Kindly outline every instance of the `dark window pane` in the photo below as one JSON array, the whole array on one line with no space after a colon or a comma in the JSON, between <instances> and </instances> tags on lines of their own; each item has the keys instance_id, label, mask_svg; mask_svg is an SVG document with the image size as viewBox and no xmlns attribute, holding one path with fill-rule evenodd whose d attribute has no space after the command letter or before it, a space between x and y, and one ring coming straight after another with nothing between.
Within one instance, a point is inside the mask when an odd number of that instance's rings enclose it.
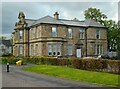
<instances>
[{"instance_id":1,"label":"dark window pane","mask_svg":"<svg viewBox=\"0 0 120 89\"><path fill-rule=\"evenodd\" d=\"M60 55L60 52L57 52L57 55Z\"/></svg>"},{"instance_id":2,"label":"dark window pane","mask_svg":"<svg viewBox=\"0 0 120 89\"><path fill-rule=\"evenodd\" d=\"M56 52L53 52L53 55L56 55Z\"/></svg>"}]
</instances>

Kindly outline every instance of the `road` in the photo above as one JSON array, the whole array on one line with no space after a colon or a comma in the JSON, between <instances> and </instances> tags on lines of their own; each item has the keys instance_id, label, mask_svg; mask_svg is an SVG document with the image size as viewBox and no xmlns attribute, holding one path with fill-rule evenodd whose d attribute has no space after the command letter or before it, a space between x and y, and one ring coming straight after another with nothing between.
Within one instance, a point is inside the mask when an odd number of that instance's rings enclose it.
<instances>
[{"instance_id":1,"label":"road","mask_svg":"<svg viewBox=\"0 0 120 89\"><path fill-rule=\"evenodd\" d=\"M13 65L10 66L10 72L6 72L6 65L3 65L2 68L2 87L79 87L79 89L86 89L86 87L102 87L104 86L100 86L93 84L86 83L75 81L70 80L56 77L53 77L46 75L33 73L21 70L21 68L25 67L27 66L21 66L21 67ZM111 89L113 88L109 88L107 89ZM29 66L31 66L30 64Z\"/></svg>"}]
</instances>

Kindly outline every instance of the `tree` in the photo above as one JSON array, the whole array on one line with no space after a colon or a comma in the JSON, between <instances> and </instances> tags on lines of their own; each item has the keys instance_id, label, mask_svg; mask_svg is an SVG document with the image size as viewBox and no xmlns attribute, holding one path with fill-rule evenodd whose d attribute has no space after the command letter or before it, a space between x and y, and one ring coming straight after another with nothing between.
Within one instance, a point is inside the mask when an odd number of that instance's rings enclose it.
<instances>
[{"instance_id":1,"label":"tree","mask_svg":"<svg viewBox=\"0 0 120 89\"><path fill-rule=\"evenodd\" d=\"M104 20L108 19L106 18L108 17L99 10L101 9L92 8L88 8L87 11L86 9L84 14L86 19L92 19L96 21L101 23L102 24Z\"/></svg>"},{"instance_id":2,"label":"tree","mask_svg":"<svg viewBox=\"0 0 120 89\"><path fill-rule=\"evenodd\" d=\"M115 21L111 20L106 20L107 18L108 17L99 10L101 9L91 8L87 8L89 9L85 10L85 14L84 14L86 19L92 19L100 23L106 27L107 29L107 35L108 47L109 51L120 51L120 39L119 41L120 37L120 29L119 31L120 20L117 24Z\"/></svg>"},{"instance_id":3,"label":"tree","mask_svg":"<svg viewBox=\"0 0 120 89\"><path fill-rule=\"evenodd\" d=\"M0 39L1 40L6 40L6 37L5 36L1 36Z\"/></svg>"}]
</instances>

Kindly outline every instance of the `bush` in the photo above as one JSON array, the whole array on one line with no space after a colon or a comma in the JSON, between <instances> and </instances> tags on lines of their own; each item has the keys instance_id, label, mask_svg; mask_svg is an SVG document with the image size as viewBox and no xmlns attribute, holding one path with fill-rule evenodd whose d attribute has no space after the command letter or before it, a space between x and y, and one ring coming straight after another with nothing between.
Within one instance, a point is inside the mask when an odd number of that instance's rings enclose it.
<instances>
[{"instance_id":1,"label":"bush","mask_svg":"<svg viewBox=\"0 0 120 89\"><path fill-rule=\"evenodd\" d=\"M115 73L120 73L120 60L115 60L99 59L91 59L93 58L89 59L84 59L86 60L75 58L61 58L45 57L25 57L21 58L11 57L7 58L9 57L3 57L2 59L2 63L5 64L8 62L11 64L16 64L17 61L22 60L22 64L24 65L28 63L37 64L44 64L51 65L66 66L71 67L79 69L94 71L103 71Z\"/></svg>"},{"instance_id":2,"label":"bush","mask_svg":"<svg viewBox=\"0 0 120 89\"><path fill-rule=\"evenodd\" d=\"M6 57L2 57L1 60L2 60L2 64L7 64L8 60L8 58Z\"/></svg>"},{"instance_id":3,"label":"bush","mask_svg":"<svg viewBox=\"0 0 120 89\"><path fill-rule=\"evenodd\" d=\"M114 60L109 60L108 62L107 60L108 68L108 72L116 73L120 73L120 61Z\"/></svg>"}]
</instances>

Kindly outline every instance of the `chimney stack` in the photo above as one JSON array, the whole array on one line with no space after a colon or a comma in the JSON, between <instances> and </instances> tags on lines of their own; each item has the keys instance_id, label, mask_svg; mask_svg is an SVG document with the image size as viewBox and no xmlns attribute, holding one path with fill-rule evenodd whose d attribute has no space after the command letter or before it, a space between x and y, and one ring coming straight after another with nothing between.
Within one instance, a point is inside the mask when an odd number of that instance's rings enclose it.
<instances>
[{"instance_id":1,"label":"chimney stack","mask_svg":"<svg viewBox=\"0 0 120 89\"><path fill-rule=\"evenodd\" d=\"M55 11L54 18L58 20L59 19L59 15L57 11L56 13Z\"/></svg>"}]
</instances>

